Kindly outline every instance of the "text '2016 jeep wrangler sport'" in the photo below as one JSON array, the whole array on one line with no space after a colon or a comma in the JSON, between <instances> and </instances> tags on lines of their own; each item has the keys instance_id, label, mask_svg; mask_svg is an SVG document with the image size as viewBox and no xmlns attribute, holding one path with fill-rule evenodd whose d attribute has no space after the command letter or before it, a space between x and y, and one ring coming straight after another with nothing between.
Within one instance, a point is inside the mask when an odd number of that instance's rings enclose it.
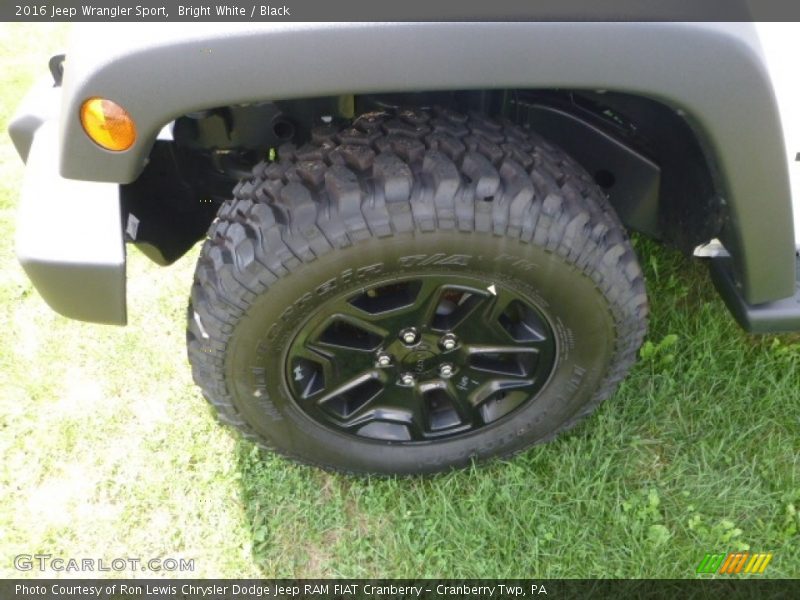
<instances>
[{"instance_id":1,"label":"text '2016 jeep wrangler sport'","mask_svg":"<svg viewBox=\"0 0 800 600\"><path fill-rule=\"evenodd\" d=\"M191 25L106 25L75 37L68 53L51 59L52 79L31 91L9 129L27 168L18 229L18 259L51 307L74 319L125 324L125 243L132 243L158 264L170 264L203 239L188 310L188 351L194 378L223 420L269 448L316 465L359 473L428 473L495 456L506 456L567 430L610 395L633 363L645 334L648 310L644 280L627 235L630 229L689 250L710 242L713 279L738 322L753 333L800 330L794 231L787 156L772 84L753 24L665 23L447 23Z\"/></svg>"}]
</instances>

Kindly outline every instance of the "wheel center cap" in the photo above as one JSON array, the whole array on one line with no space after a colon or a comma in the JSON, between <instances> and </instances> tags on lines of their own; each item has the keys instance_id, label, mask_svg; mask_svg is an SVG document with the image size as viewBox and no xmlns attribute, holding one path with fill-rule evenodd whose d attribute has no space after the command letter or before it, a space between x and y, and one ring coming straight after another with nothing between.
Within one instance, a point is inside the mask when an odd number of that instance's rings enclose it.
<instances>
[{"instance_id":1,"label":"wheel center cap","mask_svg":"<svg viewBox=\"0 0 800 600\"><path fill-rule=\"evenodd\" d=\"M405 370L420 375L432 370L436 367L436 354L430 350L422 349L415 349L404 356L401 362Z\"/></svg>"}]
</instances>

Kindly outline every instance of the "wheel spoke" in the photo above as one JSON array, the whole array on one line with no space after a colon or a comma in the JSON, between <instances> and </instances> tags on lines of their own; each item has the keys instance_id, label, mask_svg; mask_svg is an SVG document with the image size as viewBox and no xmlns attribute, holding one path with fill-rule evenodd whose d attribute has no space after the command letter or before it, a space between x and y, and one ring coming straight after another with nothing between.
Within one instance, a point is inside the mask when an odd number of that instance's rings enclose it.
<instances>
[{"instance_id":1,"label":"wheel spoke","mask_svg":"<svg viewBox=\"0 0 800 600\"><path fill-rule=\"evenodd\" d=\"M411 428L413 439L425 440L435 428L433 421L437 416L432 413L435 406L432 402L431 396L432 390L419 387L415 389L413 394L414 402L411 408L412 423Z\"/></svg>"},{"instance_id":2,"label":"wheel spoke","mask_svg":"<svg viewBox=\"0 0 800 600\"><path fill-rule=\"evenodd\" d=\"M310 346L310 350L328 354L329 359L328 362L330 369L331 384L334 385L338 382L344 382L356 378L365 373L373 373L376 367L374 354L346 348L337 348Z\"/></svg>"},{"instance_id":3,"label":"wheel spoke","mask_svg":"<svg viewBox=\"0 0 800 600\"><path fill-rule=\"evenodd\" d=\"M293 348L288 368L288 376L291 384L298 394L305 398L319 395L322 391L335 389L349 381L357 379L362 375L374 372L376 366L373 354L347 348L338 348L308 344Z\"/></svg>"},{"instance_id":4,"label":"wheel spoke","mask_svg":"<svg viewBox=\"0 0 800 600\"><path fill-rule=\"evenodd\" d=\"M397 388L391 381L387 381L380 393L375 396L372 401L366 404L341 425L348 431L373 438L400 441L423 440L423 433L419 427L419 415L415 413L420 405L412 388Z\"/></svg>"},{"instance_id":5,"label":"wheel spoke","mask_svg":"<svg viewBox=\"0 0 800 600\"><path fill-rule=\"evenodd\" d=\"M457 388L455 382L449 380L444 388L451 403L453 409L457 415L459 424L462 428L467 427L473 427L480 424L479 414L477 413L476 408L469 400L467 396L461 393ZM451 426L457 426L454 422Z\"/></svg>"},{"instance_id":6,"label":"wheel spoke","mask_svg":"<svg viewBox=\"0 0 800 600\"><path fill-rule=\"evenodd\" d=\"M397 331L411 324L419 326L429 322L430 316L435 309L435 302L442 284L438 280L428 279L421 279L416 289L416 295L413 301L407 305L385 313L373 316L375 322L385 329L391 331Z\"/></svg>"},{"instance_id":7,"label":"wheel spoke","mask_svg":"<svg viewBox=\"0 0 800 600\"><path fill-rule=\"evenodd\" d=\"M491 373L497 376L514 377L528 377L535 371L539 358L539 348L531 346L472 345L465 348L468 355L468 364L473 370Z\"/></svg>"},{"instance_id":8,"label":"wheel spoke","mask_svg":"<svg viewBox=\"0 0 800 600\"><path fill-rule=\"evenodd\" d=\"M324 404L334 398L351 391L368 382L378 379L373 372L365 372L340 383L331 388L327 389L325 394L316 400L317 404Z\"/></svg>"},{"instance_id":9,"label":"wheel spoke","mask_svg":"<svg viewBox=\"0 0 800 600\"><path fill-rule=\"evenodd\" d=\"M506 392L511 390L529 388L534 384L534 379L489 379L471 393L469 397L469 404L475 407L478 407L493 395L499 392Z\"/></svg>"},{"instance_id":10,"label":"wheel spoke","mask_svg":"<svg viewBox=\"0 0 800 600\"><path fill-rule=\"evenodd\" d=\"M503 345L501 344L471 344L466 347L466 351L471 355L479 355L492 353L509 354L539 354L539 348L535 346Z\"/></svg>"},{"instance_id":11,"label":"wheel spoke","mask_svg":"<svg viewBox=\"0 0 800 600\"><path fill-rule=\"evenodd\" d=\"M429 325L433 330L454 332L466 324L475 322L472 318L485 310L486 303L490 301L492 297L488 292L469 287L450 285L442 285L432 294L423 317L423 322Z\"/></svg>"},{"instance_id":12,"label":"wheel spoke","mask_svg":"<svg viewBox=\"0 0 800 600\"><path fill-rule=\"evenodd\" d=\"M349 419L369 404L378 396L384 385L378 372L366 372L332 388L328 388L322 396L315 400L316 405L343 420Z\"/></svg>"},{"instance_id":13,"label":"wheel spoke","mask_svg":"<svg viewBox=\"0 0 800 600\"><path fill-rule=\"evenodd\" d=\"M389 334L387 330L368 320L343 312L336 312L317 327L311 334L308 341L316 345L334 348L345 348L369 353L377 349Z\"/></svg>"},{"instance_id":14,"label":"wheel spoke","mask_svg":"<svg viewBox=\"0 0 800 600\"><path fill-rule=\"evenodd\" d=\"M384 406L381 402L380 396L373 401L373 402L357 411L348 419L341 424L344 428L355 431L362 427L366 424L375 421L386 421L400 423L409 426L413 420L413 416L411 411L399 408Z\"/></svg>"},{"instance_id":15,"label":"wheel spoke","mask_svg":"<svg viewBox=\"0 0 800 600\"><path fill-rule=\"evenodd\" d=\"M483 298L481 303L472 310L472 318L462 320L450 330L466 343L497 344L506 344L513 341L497 323L497 314L502 312L502 308L507 303L504 298L491 295Z\"/></svg>"},{"instance_id":16,"label":"wheel spoke","mask_svg":"<svg viewBox=\"0 0 800 600\"><path fill-rule=\"evenodd\" d=\"M306 399L318 394L324 389L326 384L334 380L334 368L329 356L314 352L302 346L293 349L288 366L288 379L291 386L301 398Z\"/></svg>"},{"instance_id":17,"label":"wheel spoke","mask_svg":"<svg viewBox=\"0 0 800 600\"><path fill-rule=\"evenodd\" d=\"M482 318L475 318L453 330L453 333L458 336L464 346L470 346L474 344L507 344L513 342L499 330L488 323Z\"/></svg>"},{"instance_id":18,"label":"wheel spoke","mask_svg":"<svg viewBox=\"0 0 800 600\"><path fill-rule=\"evenodd\" d=\"M355 320L362 323L370 323L376 330L385 331L393 331L398 327L399 319L404 323L416 322L420 308L435 286L436 282L421 279L370 288L355 295L336 302L331 308L341 315Z\"/></svg>"}]
</instances>

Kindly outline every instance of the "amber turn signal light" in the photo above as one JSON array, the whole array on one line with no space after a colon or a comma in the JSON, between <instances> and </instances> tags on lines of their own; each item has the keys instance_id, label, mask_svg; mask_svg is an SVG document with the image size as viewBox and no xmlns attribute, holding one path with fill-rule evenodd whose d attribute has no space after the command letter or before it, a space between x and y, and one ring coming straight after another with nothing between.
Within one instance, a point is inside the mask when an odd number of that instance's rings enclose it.
<instances>
[{"instance_id":1,"label":"amber turn signal light","mask_svg":"<svg viewBox=\"0 0 800 600\"><path fill-rule=\"evenodd\" d=\"M136 138L136 130L134 122L126 110L116 103L110 100L98 97L94 97L85 101L81 108L80 115L82 126L89 137L96 143L106 149L114 151L124 151L132 146Z\"/></svg>"}]
</instances>

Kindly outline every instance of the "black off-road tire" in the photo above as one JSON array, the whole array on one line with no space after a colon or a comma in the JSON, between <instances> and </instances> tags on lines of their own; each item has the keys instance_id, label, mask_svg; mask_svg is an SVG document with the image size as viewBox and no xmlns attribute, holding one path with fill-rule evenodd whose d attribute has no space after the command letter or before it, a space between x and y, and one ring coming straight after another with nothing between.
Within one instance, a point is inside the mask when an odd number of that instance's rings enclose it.
<instances>
[{"instance_id":1,"label":"black off-road tire","mask_svg":"<svg viewBox=\"0 0 800 600\"><path fill-rule=\"evenodd\" d=\"M188 312L188 352L194 378L222 421L238 428L248 439L301 462L353 473L428 473L469 464L471 461L512 455L535 443L545 442L573 426L611 395L634 361L645 334L648 308L642 273L623 227L591 178L575 161L528 129L477 114L463 115L448 110L364 114L353 122L314 129L312 141L300 147L279 147L278 162L260 162L223 205L202 246ZM392 331L386 320L374 326L324 321L320 315L337 315L342 306L382 315L373 300L431 287L440 326L411 322L417 342L397 341L402 332ZM433 403L417 415L413 407L406 425L381 424L347 429L337 421L389 392L401 398L402 377L411 374L415 393ZM356 346L379 361L381 350L392 355L387 372L366 366L368 387L338 398L333 408L310 401ZM443 404L468 375L493 370L528 377L530 397L509 399L514 394L490 392L506 384L473 380L467 407L449 408L442 436L431 421L439 397L429 400L427 394L440 394ZM488 352L479 342L469 342L470 325L510 335L508 344L539 344L530 354ZM448 326L439 314L474 311L456 327L465 348L446 352L438 338ZM330 355L304 362L306 338L330 342L336 332ZM452 356L457 374L448 382L443 366ZM300 390L291 375L318 379ZM503 295L508 306L502 314L490 312ZM491 397L491 406L469 409L478 398ZM470 425L448 425L447 417Z\"/></svg>"}]
</instances>

